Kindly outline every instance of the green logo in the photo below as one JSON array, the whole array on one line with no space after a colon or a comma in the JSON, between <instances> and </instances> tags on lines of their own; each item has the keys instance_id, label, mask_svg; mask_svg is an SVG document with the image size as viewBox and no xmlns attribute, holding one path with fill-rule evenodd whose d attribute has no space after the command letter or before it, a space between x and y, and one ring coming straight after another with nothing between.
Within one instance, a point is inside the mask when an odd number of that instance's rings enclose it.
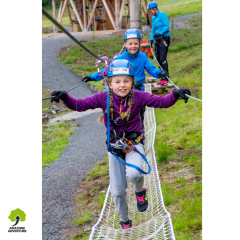
<instances>
[{"instance_id":1,"label":"green logo","mask_svg":"<svg viewBox=\"0 0 240 240\"><path fill-rule=\"evenodd\" d=\"M16 226L20 220L21 221L24 222L26 220L26 216L25 212L18 208L16 209L11 211L11 213L8 218L12 221L10 222L14 222L16 223L12 226Z\"/></svg>"}]
</instances>

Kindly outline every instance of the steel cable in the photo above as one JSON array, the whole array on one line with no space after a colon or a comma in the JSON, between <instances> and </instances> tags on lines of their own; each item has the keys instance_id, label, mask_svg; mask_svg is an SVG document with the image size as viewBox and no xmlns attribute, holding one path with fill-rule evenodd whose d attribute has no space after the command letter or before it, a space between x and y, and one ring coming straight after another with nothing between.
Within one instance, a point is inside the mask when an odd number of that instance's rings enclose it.
<instances>
[{"instance_id":1,"label":"steel cable","mask_svg":"<svg viewBox=\"0 0 240 240\"><path fill-rule=\"evenodd\" d=\"M202 102L202 100L195 98L187 94L185 94L186 96L190 98L199 102ZM155 56L154 51L152 51L154 57L156 62L157 62L158 66L163 70L161 66L157 60ZM166 78L178 89L180 88L178 87L173 83L169 77ZM147 39L143 34L142 36L147 40Z\"/></svg>"}]
</instances>

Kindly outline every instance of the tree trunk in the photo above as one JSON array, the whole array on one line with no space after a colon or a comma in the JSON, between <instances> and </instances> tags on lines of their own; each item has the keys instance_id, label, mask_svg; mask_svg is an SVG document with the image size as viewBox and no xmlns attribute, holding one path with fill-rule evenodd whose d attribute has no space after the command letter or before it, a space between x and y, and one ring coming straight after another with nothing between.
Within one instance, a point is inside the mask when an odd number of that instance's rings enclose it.
<instances>
[{"instance_id":1,"label":"tree trunk","mask_svg":"<svg viewBox=\"0 0 240 240\"><path fill-rule=\"evenodd\" d=\"M139 30L140 33L142 33L142 28L141 15L142 11L141 4L141 0L135 0L133 1L129 1L130 3L130 28L133 28Z\"/></svg>"},{"instance_id":2,"label":"tree trunk","mask_svg":"<svg viewBox=\"0 0 240 240\"><path fill-rule=\"evenodd\" d=\"M120 29L119 24L120 26L119 21L119 12L120 4L120 0L115 0L115 17L116 29Z\"/></svg>"},{"instance_id":3,"label":"tree trunk","mask_svg":"<svg viewBox=\"0 0 240 240\"><path fill-rule=\"evenodd\" d=\"M52 0L52 5L53 13L53 17L56 21L56 5L55 0ZM53 31L55 34L56 30L56 26L54 23L53 27Z\"/></svg>"}]
</instances>

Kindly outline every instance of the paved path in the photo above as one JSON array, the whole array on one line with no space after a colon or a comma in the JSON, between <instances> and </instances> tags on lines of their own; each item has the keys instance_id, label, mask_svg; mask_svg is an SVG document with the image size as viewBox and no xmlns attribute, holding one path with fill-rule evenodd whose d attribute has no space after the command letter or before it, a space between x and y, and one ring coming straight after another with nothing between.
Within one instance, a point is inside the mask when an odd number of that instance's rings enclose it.
<instances>
[{"instance_id":1,"label":"paved path","mask_svg":"<svg viewBox=\"0 0 240 240\"><path fill-rule=\"evenodd\" d=\"M42 228L42 239L63 239L63 232L71 227L71 217L74 213L75 206L74 199L74 195L79 189L79 184L89 170L93 167L94 163L100 161L104 158L107 151L105 142L106 138L106 130L104 124L97 124L97 119L102 113L98 111L92 111L92 113L78 115L82 117L72 123L78 123L82 125L76 131L67 147L60 156L60 159L44 169L42 176L42 219L43 223ZM73 41L64 34L56 34L55 36L49 37L43 37L42 48L43 51L42 56L43 61L42 65L43 87L55 90L66 90L76 85L81 79L78 75L57 60L57 55L61 47L73 44ZM77 98L82 98L93 95L95 93L89 86L89 84L83 84L71 92L71 95ZM74 34L79 39L86 39L91 38L91 34ZM115 33L110 32L107 34L97 34L97 38L113 37Z\"/></svg>"}]
</instances>

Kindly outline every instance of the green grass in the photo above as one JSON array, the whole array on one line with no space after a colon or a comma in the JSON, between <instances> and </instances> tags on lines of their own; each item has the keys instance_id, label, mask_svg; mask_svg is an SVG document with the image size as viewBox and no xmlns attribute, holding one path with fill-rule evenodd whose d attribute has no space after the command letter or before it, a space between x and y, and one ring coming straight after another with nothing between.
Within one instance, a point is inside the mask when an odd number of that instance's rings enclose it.
<instances>
[{"instance_id":1,"label":"green grass","mask_svg":"<svg viewBox=\"0 0 240 240\"><path fill-rule=\"evenodd\" d=\"M71 123L58 123L60 124L50 126L42 131L42 166L43 168L47 166L53 162L59 159L59 156L66 147L70 139L69 136L74 133L74 126L71 125Z\"/></svg>"},{"instance_id":2,"label":"green grass","mask_svg":"<svg viewBox=\"0 0 240 240\"><path fill-rule=\"evenodd\" d=\"M70 28L71 24L67 13L67 10L65 10L61 24L63 26L69 26ZM42 27L53 27L53 23L44 15L42 15ZM52 9L47 9L46 11L52 16L53 16L53 12ZM59 9L56 9L56 18L57 20L58 16Z\"/></svg>"},{"instance_id":3,"label":"green grass","mask_svg":"<svg viewBox=\"0 0 240 240\"><path fill-rule=\"evenodd\" d=\"M159 10L165 12L168 16L170 19L174 17L175 18L184 15L188 14L197 13L202 11L202 0L183 0L179 1L169 5L163 6L160 7Z\"/></svg>"},{"instance_id":4,"label":"green grass","mask_svg":"<svg viewBox=\"0 0 240 240\"><path fill-rule=\"evenodd\" d=\"M85 211L87 212L84 212L79 215L78 219L77 219L73 221L72 222L73 225L77 226L82 225L86 223L91 222L93 215L94 214L90 211Z\"/></svg>"},{"instance_id":5,"label":"green grass","mask_svg":"<svg viewBox=\"0 0 240 240\"><path fill-rule=\"evenodd\" d=\"M97 177L101 177L106 175L106 172L107 174L109 170L108 159L109 158L106 158L102 161L97 163L93 169L88 173L88 177L86 179L87 183L88 182L92 180Z\"/></svg>"}]
</instances>

